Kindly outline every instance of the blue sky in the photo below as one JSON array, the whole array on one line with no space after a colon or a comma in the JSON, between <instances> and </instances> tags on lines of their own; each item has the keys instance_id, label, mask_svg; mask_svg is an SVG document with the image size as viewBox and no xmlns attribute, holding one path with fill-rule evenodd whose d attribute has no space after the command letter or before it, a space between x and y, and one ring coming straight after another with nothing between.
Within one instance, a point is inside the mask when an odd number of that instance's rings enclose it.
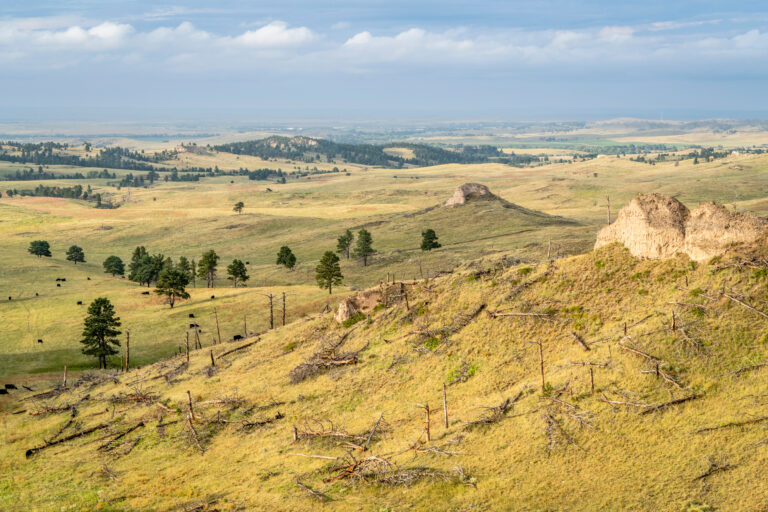
<instances>
[{"instance_id":1,"label":"blue sky","mask_svg":"<svg viewBox=\"0 0 768 512\"><path fill-rule=\"evenodd\" d=\"M0 11L0 112L6 119L171 120L279 120L518 119L591 119L624 116L651 118L768 117L768 3L753 1L521 1L315 0L184 2L81 0L35 1L3 0Z\"/></svg>"}]
</instances>

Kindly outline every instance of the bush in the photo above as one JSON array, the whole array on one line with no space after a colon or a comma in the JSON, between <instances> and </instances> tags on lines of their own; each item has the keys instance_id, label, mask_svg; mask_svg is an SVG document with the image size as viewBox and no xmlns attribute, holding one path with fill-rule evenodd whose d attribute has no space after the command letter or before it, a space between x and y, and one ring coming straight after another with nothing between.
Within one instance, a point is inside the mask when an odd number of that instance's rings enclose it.
<instances>
[{"instance_id":1,"label":"bush","mask_svg":"<svg viewBox=\"0 0 768 512\"><path fill-rule=\"evenodd\" d=\"M342 322L342 325L346 328L348 328L360 321L364 320L366 317L365 313L359 312L357 313L356 313L346 320Z\"/></svg>"}]
</instances>

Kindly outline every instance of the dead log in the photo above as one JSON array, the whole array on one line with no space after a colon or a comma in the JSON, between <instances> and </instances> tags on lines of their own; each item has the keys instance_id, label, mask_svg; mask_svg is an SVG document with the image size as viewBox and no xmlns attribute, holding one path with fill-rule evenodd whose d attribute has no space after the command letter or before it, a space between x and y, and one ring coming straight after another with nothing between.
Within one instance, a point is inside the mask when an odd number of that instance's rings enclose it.
<instances>
[{"instance_id":1,"label":"dead log","mask_svg":"<svg viewBox=\"0 0 768 512\"><path fill-rule=\"evenodd\" d=\"M295 483L301 488L308 492L312 497L317 499L321 501L327 501L331 499L328 496L320 492L315 490L296 479Z\"/></svg>"},{"instance_id":2,"label":"dead log","mask_svg":"<svg viewBox=\"0 0 768 512\"><path fill-rule=\"evenodd\" d=\"M708 477L717 472L724 471L731 469L735 466L727 463L722 464L718 464L710 460L709 461L709 468L703 473L699 475L693 479L694 482Z\"/></svg>"},{"instance_id":3,"label":"dead log","mask_svg":"<svg viewBox=\"0 0 768 512\"><path fill-rule=\"evenodd\" d=\"M108 427L109 423L103 423L59 439L53 442L29 449L25 453L26 458L28 458L44 449L87 435L94 432Z\"/></svg>"},{"instance_id":4,"label":"dead log","mask_svg":"<svg viewBox=\"0 0 768 512\"><path fill-rule=\"evenodd\" d=\"M696 394L673 400L659 404L653 405L649 405L647 409L642 411L640 414L647 414L651 413L676 405L700 398L700 397L704 395L694 395Z\"/></svg>"},{"instance_id":5,"label":"dead log","mask_svg":"<svg viewBox=\"0 0 768 512\"><path fill-rule=\"evenodd\" d=\"M746 420L736 421L730 422L715 426L701 428L695 431L696 434L701 433L713 431L726 428L738 427L748 425L759 423L768 420L768 416L761 416L763 417L754 418Z\"/></svg>"},{"instance_id":6,"label":"dead log","mask_svg":"<svg viewBox=\"0 0 768 512\"><path fill-rule=\"evenodd\" d=\"M732 295L727 293L723 293L724 296L748 309L749 309L761 316L768 319L768 314L765 313L759 310L745 302L742 301Z\"/></svg>"},{"instance_id":7,"label":"dead log","mask_svg":"<svg viewBox=\"0 0 768 512\"><path fill-rule=\"evenodd\" d=\"M585 351L589 351L591 350L589 346L586 343L581 336L579 336L576 332L572 332L571 334L574 339L580 344Z\"/></svg>"},{"instance_id":8,"label":"dead log","mask_svg":"<svg viewBox=\"0 0 768 512\"><path fill-rule=\"evenodd\" d=\"M227 351L221 354L216 359L220 359L230 354L240 350L244 349L253 345L260 341L260 338L257 338L257 339L253 341Z\"/></svg>"},{"instance_id":9,"label":"dead log","mask_svg":"<svg viewBox=\"0 0 768 512\"><path fill-rule=\"evenodd\" d=\"M98 447L96 451L109 451L114 448L113 443L124 437L135 430L142 427L145 425L142 420L135 425L122 432L111 439L106 443Z\"/></svg>"}]
</instances>

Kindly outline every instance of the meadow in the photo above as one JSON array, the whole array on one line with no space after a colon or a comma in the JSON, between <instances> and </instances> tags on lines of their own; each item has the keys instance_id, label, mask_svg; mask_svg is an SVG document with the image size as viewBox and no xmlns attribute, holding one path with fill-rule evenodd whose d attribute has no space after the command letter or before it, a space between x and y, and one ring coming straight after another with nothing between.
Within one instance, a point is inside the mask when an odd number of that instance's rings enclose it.
<instances>
[{"instance_id":1,"label":"meadow","mask_svg":"<svg viewBox=\"0 0 768 512\"><path fill-rule=\"evenodd\" d=\"M189 312L201 319L206 341L211 332L214 305L219 311L224 339L243 332L243 315L251 332L261 332L268 324L265 294L288 294L289 321L318 311L353 289L371 286L393 274L402 279L428 277L466 261L495 254L508 254L524 261L539 261L547 255L562 256L590 251L596 230L605 222L607 196L614 212L640 191L670 193L689 205L709 199L760 213L768 209L767 157L760 155L744 155L695 164L690 160L652 165L609 156L584 161L520 168L499 164L445 165L421 168L385 169L348 165L349 173L312 175L280 184L269 181L253 181L241 176L218 176L191 183L157 182L153 187L116 189L103 180L47 180L43 182L0 181L0 235L3 241L0 256L0 297L13 297L0 303L4 326L0 334L0 376L58 373L65 365L78 371L93 364L81 354L78 341L86 306L94 297L105 296L114 302L125 327L132 332L134 359L139 365L176 352L185 335ZM222 258L215 290L191 288L192 298L171 310L159 297L124 279L105 275L100 265L106 257L115 254L127 262L134 247L141 245L165 256L195 258L212 247ZM314 266L324 251L335 249L336 238L347 229L358 230L364 227L372 233L377 253L368 267L355 260L341 260L346 285L330 297L314 283ZM6 188L33 188L38 184L68 186L80 183L123 199L118 209L97 209L85 201L38 197L6 197ZM457 185L477 181L507 201L560 218L556 220L526 216L497 202L471 203L461 208L439 208ZM234 257L247 261L250 278L246 288L233 289L224 269ZM203 157L190 153L188 158L207 158L186 163L197 166L216 162L222 170L236 170L244 163L228 153ZM428 252L419 251L420 232L427 228L436 229L442 248ZM38 259L26 252L30 241L43 238L52 244L54 257ZM292 272L274 264L281 245L291 246L299 263ZM64 260L64 250L74 243L85 249L87 263L75 265ZM51 165L47 170L60 173L94 170ZM231 210L237 200L246 203L242 215ZM20 165L4 163L0 172L14 172ZM280 161L269 163L289 170L294 162ZM56 277L68 279L56 288Z\"/></svg>"}]
</instances>

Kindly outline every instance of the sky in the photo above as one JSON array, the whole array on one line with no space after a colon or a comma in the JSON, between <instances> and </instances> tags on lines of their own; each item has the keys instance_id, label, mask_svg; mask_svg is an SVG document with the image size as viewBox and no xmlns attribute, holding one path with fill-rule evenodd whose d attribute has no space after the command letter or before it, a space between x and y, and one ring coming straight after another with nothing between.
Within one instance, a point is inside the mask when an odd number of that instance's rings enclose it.
<instances>
[{"instance_id":1,"label":"sky","mask_svg":"<svg viewBox=\"0 0 768 512\"><path fill-rule=\"evenodd\" d=\"M649 119L768 118L768 1L656 0L632 1L598 0L472 0L326 0L218 1L4 0L0 4L0 115L5 121L82 120L103 121L180 120L283 121L309 119L394 122L417 119L456 120L584 120L635 116Z\"/></svg>"}]
</instances>

